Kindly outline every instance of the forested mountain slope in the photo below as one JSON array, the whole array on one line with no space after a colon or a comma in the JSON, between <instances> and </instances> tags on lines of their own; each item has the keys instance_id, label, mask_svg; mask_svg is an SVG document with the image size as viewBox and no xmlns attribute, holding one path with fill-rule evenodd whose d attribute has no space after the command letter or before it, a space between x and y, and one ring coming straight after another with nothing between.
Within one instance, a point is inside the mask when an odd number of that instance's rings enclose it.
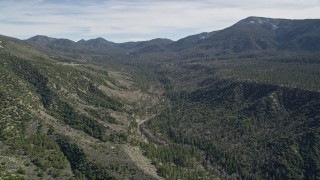
<instances>
[{"instance_id":1,"label":"forested mountain slope","mask_svg":"<svg viewBox=\"0 0 320 180\"><path fill-rule=\"evenodd\" d=\"M195 48L221 52L222 51L227 53L234 52L256 51L263 50L278 50L301 51L319 51L319 44L320 20L298 20L276 19L257 17L249 17L242 20L232 26L222 30L209 33L204 33L184 38L170 45L172 49L180 51Z\"/></svg>"},{"instance_id":2,"label":"forested mountain slope","mask_svg":"<svg viewBox=\"0 0 320 180\"><path fill-rule=\"evenodd\" d=\"M170 100L165 111L149 122L145 125L160 141L164 141L168 144L177 144L195 147L204 153L203 166L221 177L249 179L316 179L320 177L319 155L320 121L319 103L320 91L319 51L315 50L319 45L318 38L318 20L294 21L251 17L240 22L229 28L214 33L190 46L199 50L189 49L181 51L177 55L168 58L163 55L163 62L160 57L150 61L149 56L143 56L140 60L142 64L148 63L158 74L158 78L166 87L167 96ZM267 43L266 48L262 48L257 41L257 37ZM278 24L279 30L272 29L272 23ZM304 38L309 40L306 44L302 44ZM244 38L251 41L240 41L239 39ZM220 46L219 41L228 46ZM296 44L292 46L288 44Z\"/></svg>"},{"instance_id":3,"label":"forested mountain slope","mask_svg":"<svg viewBox=\"0 0 320 180\"><path fill-rule=\"evenodd\" d=\"M160 139L170 143L186 144L196 147L205 152L205 163L220 167L220 173L226 171L229 177L233 177L249 179L314 179L319 177L319 173L320 121L319 103L320 93L308 90L304 90L297 88L283 87L276 85L217 78L218 77L208 78L208 74L202 77L193 77L189 74L197 74L206 70L200 68L196 70L190 68L185 71L171 72L168 78L181 77L175 80L168 81L168 96L171 100L171 106L157 117L145 125Z\"/></svg>"},{"instance_id":4,"label":"forested mountain slope","mask_svg":"<svg viewBox=\"0 0 320 180\"><path fill-rule=\"evenodd\" d=\"M147 104L150 108L156 105L157 99L152 94L141 91L132 74L120 68L100 67L87 64L69 63L56 61L22 41L2 36L0 39L2 48L0 50L1 75L0 94L1 119L0 123L0 161L1 165L0 172L0 177L6 178L49 179L65 179L85 177L91 179L121 179L125 178L142 179L151 179L157 177L155 171L141 169L137 163L131 160L130 155L126 151L132 147L124 144L135 139L130 134L136 131L135 127L136 119L140 118L141 112L140 107Z\"/></svg>"},{"instance_id":5,"label":"forested mountain slope","mask_svg":"<svg viewBox=\"0 0 320 180\"><path fill-rule=\"evenodd\" d=\"M0 36L1 76L0 95L1 101L0 150L1 176L16 176L34 179L70 178L107 179L307 179L320 179L320 50L320 20L293 20L249 17L226 29L190 36L177 41L158 39L140 42L114 43L101 38L75 41L38 36L22 41L4 36Z\"/></svg>"}]
</instances>

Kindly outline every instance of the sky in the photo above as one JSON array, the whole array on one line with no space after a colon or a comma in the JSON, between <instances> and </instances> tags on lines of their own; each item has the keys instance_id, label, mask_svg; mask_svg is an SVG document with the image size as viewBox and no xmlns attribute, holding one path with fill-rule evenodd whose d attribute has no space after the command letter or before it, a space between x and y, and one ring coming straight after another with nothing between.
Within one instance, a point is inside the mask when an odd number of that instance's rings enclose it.
<instances>
[{"instance_id":1,"label":"sky","mask_svg":"<svg viewBox=\"0 0 320 180\"><path fill-rule=\"evenodd\" d=\"M26 39L36 35L44 35L59 38L65 38L77 41L81 39L90 39L101 37L114 42L140 41L158 38L167 38L175 40L194 34L205 32L209 32L225 28L247 17L252 16L293 19L320 19L320 0L210 0L0 0L0 34L21 39Z\"/></svg>"}]
</instances>

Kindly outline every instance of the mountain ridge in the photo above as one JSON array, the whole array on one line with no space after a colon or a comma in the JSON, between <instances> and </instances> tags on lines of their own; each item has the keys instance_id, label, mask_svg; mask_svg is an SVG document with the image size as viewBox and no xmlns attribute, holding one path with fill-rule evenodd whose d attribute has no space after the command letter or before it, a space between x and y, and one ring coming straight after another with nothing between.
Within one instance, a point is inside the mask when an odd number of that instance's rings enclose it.
<instances>
[{"instance_id":1,"label":"mountain ridge","mask_svg":"<svg viewBox=\"0 0 320 180\"><path fill-rule=\"evenodd\" d=\"M320 50L320 38L319 34L320 30L320 19L313 19L295 20L276 18L278 19L261 17L250 16L237 22L233 25L221 30L209 32L205 32L189 36L175 41L168 39L158 38L144 41L117 43L105 40L104 38L100 38L85 40L81 40L76 42L65 39L59 39L42 36L35 36L26 40L28 42L35 44L53 47L52 42L56 46L77 46L80 48L84 48L93 47L108 51L112 53L112 49L119 51L124 51L142 53L148 53L170 51L174 51L178 52L187 50L198 49L206 51L211 49L217 51L230 51L234 53L249 51L264 50L281 50L298 51L296 50L314 52Z\"/></svg>"}]
</instances>

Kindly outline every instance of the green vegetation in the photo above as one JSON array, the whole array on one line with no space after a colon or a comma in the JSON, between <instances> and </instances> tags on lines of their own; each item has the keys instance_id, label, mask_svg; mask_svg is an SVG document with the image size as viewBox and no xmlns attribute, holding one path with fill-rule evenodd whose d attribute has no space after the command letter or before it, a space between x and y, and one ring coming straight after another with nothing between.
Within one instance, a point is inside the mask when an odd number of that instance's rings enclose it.
<instances>
[{"instance_id":1,"label":"green vegetation","mask_svg":"<svg viewBox=\"0 0 320 180\"><path fill-rule=\"evenodd\" d=\"M95 106L95 107L99 107L111 109L117 111L118 111L121 109L122 105L120 102L107 96L93 84L89 83L88 88L86 93L79 91L76 93L80 96L79 97L91 104Z\"/></svg>"},{"instance_id":2,"label":"green vegetation","mask_svg":"<svg viewBox=\"0 0 320 180\"><path fill-rule=\"evenodd\" d=\"M127 142L128 138L128 134L125 132L112 132L114 133L110 134L109 141L116 143L122 144Z\"/></svg>"},{"instance_id":3,"label":"green vegetation","mask_svg":"<svg viewBox=\"0 0 320 180\"><path fill-rule=\"evenodd\" d=\"M320 168L319 147L320 134L317 121L319 121L319 111L315 109L311 112L306 110L319 105L320 94L314 92L297 90L270 85L253 84L210 79L201 89L188 94L171 94L171 107L154 119L148 122L147 126L158 138L180 144L194 146L205 152L206 161L223 167L229 176L235 175L247 179L284 179L307 178L314 179L319 176L318 172ZM307 154L305 149L309 149Z\"/></svg>"},{"instance_id":4,"label":"green vegetation","mask_svg":"<svg viewBox=\"0 0 320 180\"><path fill-rule=\"evenodd\" d=\"M295 21L250 17L224 30L191 36L175 42L161 39L143 42L117 44L100 39L77 42L40 36L31 39L26 42L7 37L0 36L3 47L0 51L0 176L9 179L25 179L151 179L159 175L168 179L320 179L320 91L319 31L318 20ZM269 27L273 23L277 24L277 31ZM145 143L145 137L149 138L149 143ZM260 21L265 23L250 23ZM138 150L138 144L142 151Z\"/></svg>"},{"instance_id":5,"label":"green vegetation","mask_svg":"<svg viewBox=\"0 0 320 180\"><path fill-rule=\"evenodd\" d=\"M216 68L220 68L216 75L223 78L227 77L243 81L255 82L267 84L274 84L282 86L312 90L316 90L320 89L319 83L320 85L319 79L320 73L318 70L320 67L319 61L317 56L311 57L288 57L286 58L276 57L261 59L241 59L241 61L228 60L220 61L213 62L210 66L214 66Z\"/></svg>"},{"instance_id":6,"label":"green vegetation","mask_svg":"<svg viewBox=\"0 0 320 180\"><path fill-rule=\"evenodd\" d=\"M82 149L75 144L71 143L69 139L63 136L59 136L57 141L62 151L68 159L71 165L73 171L75 175L75 179L80 179L84 178L101 180L114 179L119 179L113 174L119 174L126 175L130 170L127 166L118 164L117 162L107 162L105 163L109 165L105 165L99 164L89 161L86 155Z\"/></svg>"},{"instance_id":7,"label":"green vegetation","mask_svg":"<svg viewBox=\"0 0 320 180\"><path fill-rule=\"evenodd\" d=\"M31 84L35 87L37 93L40 95L40 99L44 107L47 108L53 103L52 100L53 93L51 91L48 87L48 78L47 78L41 74L38 70L29 63L27 61L13 57L12 56L11 64L12 68L17 74L17 75Z\"/></svg>"},{"instance_id":8,"label":"green vegetation","mask_svg":"<svg viewBox=\"0 0 320 180\"><path fill-rule=\"evenodd\" d=\"M160 175L168 179L211 179L215 177L214 175L210 175L201 165L202 161L202 155L194 147L181 145L176 144L164 145L157 147L153 145L149 144L141 143L141 148L145 151L145 155L150 158L157 168Z\"/></svg>"},{"instance_id":9,"label":"green vegetation","mask_svg":"<svg viewBox=\"0 0 320 180\"><path fill-rule=\"evenodd\" d=\"M58 144L54 142L51 138L46 135L34 135L32 137L15 142L15 143L12 149L17 151L22 150L31 158L31 162L35 165L42 171L47 173L53 177L53 178L57 178L62 177L63 173L63 171L67 166L67 160L66 158L60 150ZM21 174L25 173L24 169L19 169L17 172Z\"/></svg>"},{"instance_id":10,"label":"green vegetation","mask_svg":"<svg viewBox=\"0 0 320 180\"><path fill-rule=\"evenodd\" d=\"M0 166L0 176L2 179L9 180L25 180L25 178L20 175L9 173L5 171Z\"/></svg>"},{"instance_id":11,"label":"green vegetation","mask_svg":"<svg viewBox=\"0 0 320 180\"><path fill-rule=\"evenodd\" d=\"M91 179L123 179L127 177L134 179L153 179L150 175L139 169L136 164L129 159L127 154L119 149L110 149L106 143L113 147L119 144L127 143L129 139L127 132L127 112L132 108L130 104L117 96L108 94L105 89L101 90L101 86L112 90L121 97L129 88L118 84L121 79L110 77L107 68L95 66L97 65L79 64L71 61L64 57L58 57L64 62L58 62L51 59L43 53L34 49L30 46L24 44L17 40L7 39L6 49L2 49L0 53L0 108L0 159L1 163L0 178L13 179L46 179L50 178L63 179L80 179L84 177ZM60 137L60 133L72 138L75 134L79 138L74 142L65 137ZM111 115L111 111L124 119L119 120ZM70 159L73 153L77 155L79 159ZM81 146L89 141L93 141L91 145ZM92 147L96 148L93 155L90 150ZM76 176L72 177L71 169ZM125 76L132 76L129 72ZM123 74L120 70L117 74Z\"/></svg>"},{"instance_id":12,"label":"green vegetation","mask_svg":"<svg viewBox=\"0 0 320 180\"><path fill-rule=\"evenodd\" d=\"M26 124L28 122L31 120L31 115L30 117L29 113L23 105L19 104L17 100L7 97L0 92L0 119L1 117L0 126L0 140L4 140L13 141L18 138L22 137L23 134L25 130ZM12 104L16 104L13 107Z\"/></svg>"},{"instance_id":13,"label":"green vegetation","mask_svg":"<svg viewBox=\"0 0 320 180\"><path fill-rule=\"evenodd\" d=\"M61 120L65 123L76 129L81 130L90 135L101 140L101 141L105 141L106 139L106 133L105 135L106 128L101 124L95 120L90 118L83 114L80 114L75 111L73 107L72 107L68 104L64 102L59 102L56 107L56 108L58 108L51 112L54 117Z\"/></svg>"}]
</instances>

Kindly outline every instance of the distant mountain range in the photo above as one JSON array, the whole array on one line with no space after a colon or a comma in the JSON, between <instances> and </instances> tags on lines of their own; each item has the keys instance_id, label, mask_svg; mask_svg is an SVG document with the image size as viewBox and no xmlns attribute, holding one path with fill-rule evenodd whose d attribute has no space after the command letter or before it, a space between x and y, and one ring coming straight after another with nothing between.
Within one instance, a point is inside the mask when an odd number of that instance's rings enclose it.
<instances>
[{"instance_id":1,"label":"distant mountain range","mask_svg":"<svg viewBox=\"0 0 320 180\"><path fill-rule=\"evenodd\" d=\"M98 38L89 40L81 40L76 42L66 39L57 39L38 35L31 38L26 41L39 46L48 48L52 50L57 50L69 52L77 52L90 51L94 53L110 54L115 53L144 53L167 52L173 52L192 51L197 50L215 52L233 53L259 51L274 50L301 51L316 52L320 50L320 19L295 20L281 19L275 19L259 17L248 17L225 29L217 31L200 33L183 38L177 41L173 41L168 39L161 39L159 38L147 41L136 42L116 43L108 41L102 38Z\"/></svg>"}]
</instances>

